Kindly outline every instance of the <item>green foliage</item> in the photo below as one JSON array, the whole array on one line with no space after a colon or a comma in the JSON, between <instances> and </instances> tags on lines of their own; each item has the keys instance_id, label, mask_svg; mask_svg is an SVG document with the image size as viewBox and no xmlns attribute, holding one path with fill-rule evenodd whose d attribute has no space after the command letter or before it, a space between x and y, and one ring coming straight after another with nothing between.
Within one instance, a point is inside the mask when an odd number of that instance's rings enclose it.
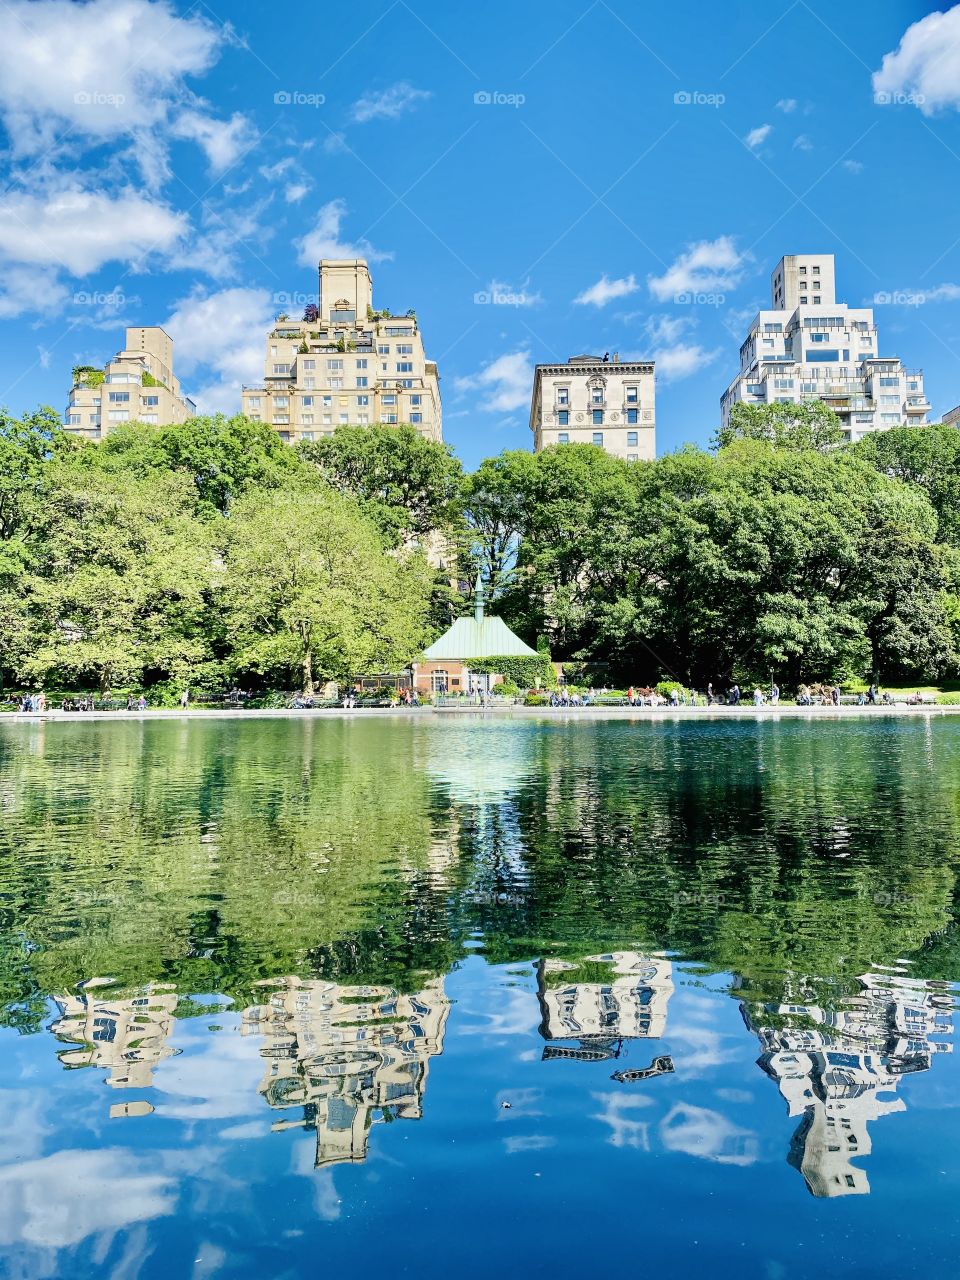
<instances>
[{"instance_id":1,"label":"green foliage","mask_svg":"<svg viewBox=\"0 0 960 1280\"><path fill-rule=\"evenodd\" d=\"M872 432L851 447L851 451L882 473L916 487L924 493L938 517L938 540L960 548L960 430L951 425L934 424L920 427L899 427L884 431Z\"/></svg>"},{"instance_id":2,"label":"green foliage","mask_svg":"<svg viewBox=\"0 0 960 1280\"><path fill-rule=\"evenodd\" d=\"M750 404L738 401L731 409L729 424L718 431L715 440L717 447L722 450L738 440L764 441L779 449L825 452L843 443L844 435L838 416L821 401L798 403Z\"/></svg>"},{"instance_id":3,"label":"green foliage","mask_svg":"<svg viewBox=\"0 0 960 1280\"><path fill-rule=\"evenodd\" d=\"M299 457L313 465L333 488L356 499L367 516L374 521L388 545L399 546L415 542L425 544L436 535L446 533L458 525L461 467L448 446L427 440L410 425L375 425L367 427L342 426L332 436L298 446Z\"/></svg>"},{"instance_id":4,"label":"green foliage","mask_svg":"<svg viewBox=\"0 0 960 1280\"><path fill-rule=\"evenodd\" d=\"M194 418L184 423L155 426L138 423L118 424L97 447L86 450L85 460L92 469L156 474L171 471L181 472L191 480L195 489L197 514L207 517L227 513L231 503L252 489L274 489L294 480L305 471L302 463L270 426L239 415L229 418L219 415Z\"/></svg>"},{"instance_id":5,"label":"green foliage","mask_svg":"<svg viewBox=\"0 0 960 1280\"><path fill-rule=\"evenodd\" d=\"M431 575L422 557L412 553L388 556L374 528L364 519L355 503L318 482L311 486L263 495L250 495L234 508L226 542L223 598L227 639L240 668L298 678L305 693L312 693L316 678L347 678L358 671L403 669L423 648L427 638L424 626Z\"/></svg>"},{"instance_id":6,"label":"green foliage","mask_svg":"<svg viewBox=\"0 0 960 1280\"><path fill-rule=\"evenodd\" d=\"M523 702L523 706L534 707L543 707L550 705L550 700L548 696L543 694L532 692L528 692L525 696Z\"/></svg>"},{"instance_id":7,"label":"green foliage","mask_svg":"<svg viewBox=\"0 0 960 1280\"><path fill-rule=\"evenodd\" d=\"M96 387L103 384L105 376L104 370L93 366L83 365L73 366L72 375L73 385L86 385L92 387Z\"/></svg>"},{"instance_id":8,"label":"green foliage","mask_svg":"<svg viewBox=\"0 0 960 1280\"><path fill-rule=\"evenodd\" d=\"M167 385L160 380L156 378L148 371L144 370L141 375L141 385L145 387L162 387Z\"/></svg>"},{"instance_id":9,"label":"green foliage","mask_svg":"<svg viewBox=\"0 0 960 1280\"><path fill-rule=\"evenodd\" d=\"M500 674L516 686L529 689L536 686L555 687L557 683L556 672L548 654L539 654L535 656L505 656L467 659L464 664L474 674Z\"/></svg>"}]
</instances>

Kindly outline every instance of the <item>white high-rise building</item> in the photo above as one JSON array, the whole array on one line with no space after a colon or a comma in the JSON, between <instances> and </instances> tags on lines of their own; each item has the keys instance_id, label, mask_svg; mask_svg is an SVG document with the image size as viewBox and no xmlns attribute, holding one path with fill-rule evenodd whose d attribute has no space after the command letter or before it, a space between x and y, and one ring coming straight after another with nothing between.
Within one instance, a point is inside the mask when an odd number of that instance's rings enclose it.
<instances>
[{"instance_id":1,"label":"white high-rise building","mask_svg":"<svg viewBox=\"0 0 960 1280\"><path fill-rule=\"evenodd\" d=\"M398 316L372 308L372 279L366 260L322 260L319 264L319 304L306 307L302 319L280 315L267 336L263 383L242 387L243 414L272 425L283 440L292 443L328 436L340 425L409 424L429 440L442 440L442 417L437 364L425 357L421 332L413 310Z\"/></svg>"},{"instance_id":2,"label":"white high-rise building","mask_svg":"<svg viewBox=\"0 0 960 1280\"><path fill-rule=\"evenodd\" d=\"M653 361L621 361L616 351L612 358L589 355L572 356L565 364L539 364L535 367L530 419L536 453L551 445L574 443L595 444L610 454L630 461L651 460L655 457L655 374Z\"/></svg>"},{"instance_id":3,"label":"white high-rise building","mask_svg":"<svg viewBox=\"0 0 960 1280\"><path fill-rule=\"evenodd\" d=\"M872 308L855 308L836 301L834 258L831 254L786 255L777 265L771 277L771 309L759 312L740 350L740 371L721 397L721 424L726 427L734 403L756 404L823 400L838 416L848 441L854 441L873 431L903 425L923 425L930 407L924 392L922 372L905 370L898 357L881 357Z\"/></svg>"}]
</instances>

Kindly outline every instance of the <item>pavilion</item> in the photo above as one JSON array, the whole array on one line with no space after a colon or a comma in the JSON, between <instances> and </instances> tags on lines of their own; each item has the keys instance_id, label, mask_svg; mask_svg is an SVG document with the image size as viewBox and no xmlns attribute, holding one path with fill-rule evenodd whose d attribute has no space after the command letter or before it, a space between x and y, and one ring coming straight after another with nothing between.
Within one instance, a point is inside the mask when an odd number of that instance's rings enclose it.
<instances>
[{"instance_id":1,"label":"pavilion","mask_svg":"<svg viewBox=\"0 0 960 1280\"><path fill-rule=\"evenodd\" d=\"M500 674L470 673L469 660L503 657L538 657L537 652L517 637L501 618L485 614L483 583L478 573L475 589L475 602L472 616L458 618L444 634L424 651L421 661L413 664L413 685L418 691L455 693L480 691L487 692L503 679Z\"/></svg>"}]
</instances>

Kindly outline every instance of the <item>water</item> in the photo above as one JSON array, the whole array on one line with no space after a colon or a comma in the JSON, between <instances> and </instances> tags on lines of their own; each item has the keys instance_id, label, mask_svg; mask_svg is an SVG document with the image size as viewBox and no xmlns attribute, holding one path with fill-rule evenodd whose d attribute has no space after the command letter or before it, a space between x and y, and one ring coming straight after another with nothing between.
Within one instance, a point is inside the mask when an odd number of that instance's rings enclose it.
<instances>
[{"instance_id":1,"label":"water","mask_svg":"<svg viewBox=\"0 0 960 1280\"><path fill-rule=\"evenodd\" d=\"M875 1275L881 1266L905 1275L955 1271L960 1183L960 1080L952 1043L960 950L956 924L960 834L960 722L946 719L665 723L460 720L423 714L420 718L0 724L0 1271L13 1276L290 1276L325 1274L340 1266L432 1277L575 1275L598 1269L682 1276Z\"/></svg>"}]
</instances>

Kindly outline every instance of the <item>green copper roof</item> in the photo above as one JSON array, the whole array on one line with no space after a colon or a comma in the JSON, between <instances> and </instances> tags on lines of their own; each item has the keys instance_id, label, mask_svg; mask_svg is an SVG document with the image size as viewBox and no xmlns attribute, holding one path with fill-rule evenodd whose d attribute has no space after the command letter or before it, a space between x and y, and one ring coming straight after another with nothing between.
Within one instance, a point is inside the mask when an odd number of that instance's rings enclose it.
<instances>
[{"instance_id":1,"label":"green copper roof","mask_svg":"<svg viewBox=\"0 0 960 1280\"><path fill-rule=\"evenodd\" d=\"M424 659L429 660L461 660L505 656L537 656L535 651L518 638L500 617L464 617L457 620L437 641L424 651Z\"/></svg>"}]
</instances>

